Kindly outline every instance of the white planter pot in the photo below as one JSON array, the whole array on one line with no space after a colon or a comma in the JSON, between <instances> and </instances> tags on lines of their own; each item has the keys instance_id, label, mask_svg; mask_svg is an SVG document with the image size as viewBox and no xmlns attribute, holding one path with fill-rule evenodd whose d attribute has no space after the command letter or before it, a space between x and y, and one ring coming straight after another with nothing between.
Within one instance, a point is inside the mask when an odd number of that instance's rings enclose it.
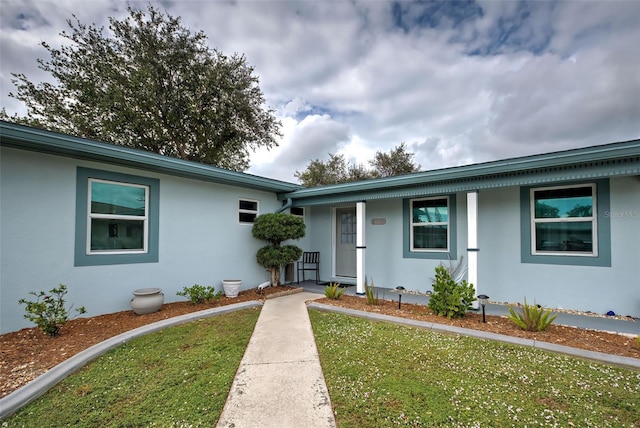
<instances>
[{"instance_id":1,"label":"white planter pot","mask_svg":"<svg viewBox=\"0 0 640 428\"><path fill-rule=\"evenodd\" d=\"M237 297L240 290L242 284L242 280L237 280L222 280L223 288L226 297L233 298Z\"/></svg>"},{"instance_id":2,"label":"white planter pot","mask_svg":"<svg viewBox=\"0 0 640 428\"><path fill-rule=\"evenodd\" d=\"M152 313L158 311L164 303L164 294L162 293L160 288L144 288L133 291L134 297L130 303L132 309L136 314L140 315Z\"/></svg>"}]
</instances>

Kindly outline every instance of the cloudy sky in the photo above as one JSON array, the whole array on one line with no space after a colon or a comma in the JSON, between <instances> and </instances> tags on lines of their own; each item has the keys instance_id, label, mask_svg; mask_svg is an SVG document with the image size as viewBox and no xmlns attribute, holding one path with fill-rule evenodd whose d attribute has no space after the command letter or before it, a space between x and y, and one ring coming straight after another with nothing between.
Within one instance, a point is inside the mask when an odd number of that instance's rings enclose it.
<instances>
[{"instance_id":1,"label":"cloudy sky","mask_svg":"<svg viewBox=\"0 0 640 428\"><path fill-rule=\"evenodd\" d=\"M378 151L387 151L404 141L424 170L640 138L640 1L445 1L441 2L333 1L203 1L186 0L155 3L171 15L182 17L183 24L194 31L204 30L211 46L227 54L242 53L260 78L260 87L282 123L283 136L277 149L256 153L248 172L293 182L295 170L302 171L312 159L328 159L328 153L341 153L352 162L365 163ZM66 20L75 14L83 24L108 25L108 16L125 17L127 4L144 9L147 2L127 2L119 0L0 0L0 103L10 113L27 111L7 94L13 90L10 72L25 73L31 81L40 82L50 78L37 68L37 58L50 59L39 43L45 41L54 46L62 42L59 33L67 28Z\"/></svg>"}]
</instances>

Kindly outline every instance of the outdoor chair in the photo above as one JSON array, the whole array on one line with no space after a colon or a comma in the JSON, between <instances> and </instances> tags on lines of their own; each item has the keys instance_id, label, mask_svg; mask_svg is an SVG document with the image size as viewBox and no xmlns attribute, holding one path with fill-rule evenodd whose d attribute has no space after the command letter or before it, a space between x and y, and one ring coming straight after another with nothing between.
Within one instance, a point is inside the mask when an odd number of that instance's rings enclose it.
<instances>
[{"instance_id":1,"label":"outdoor chair","mask_svg":"<svg viewBox=\"0 0 640 428\"><path fill-rule=\"evenodd\" d=\"M315 271L316 278L315 279L316 284L320 283L319 282L319 274L320 252L303 252L302 259L297 262L297 279L298 285L300 282L300 273L302 270L302 280L305 281L305 271Z\"/></svg>"}]
</instances>

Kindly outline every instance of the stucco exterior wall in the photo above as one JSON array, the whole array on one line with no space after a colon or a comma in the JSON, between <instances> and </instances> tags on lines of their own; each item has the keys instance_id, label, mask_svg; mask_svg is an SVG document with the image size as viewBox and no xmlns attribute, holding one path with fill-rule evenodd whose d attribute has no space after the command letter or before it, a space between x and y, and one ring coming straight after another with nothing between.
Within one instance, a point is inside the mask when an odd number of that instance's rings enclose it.
<instances>
[{"instance_id":1,"label":"stucco exterior wall","mask_svg":"<svg viewBox=\"0 0 640 428\"><path fill-rule=\"evenodd\" d=\"M520 188L514 187L479 191L479 266L477 291L490 296L491 300L505 302L521 302L525 296L530 303L534 301L542 305L602 313L612 310L618 314L640 317L640 179L635 177L610 178L611 267L522 263L521 256ZM409 290L424 292L431 289L431 279L440 260L403 258L403 222L402 199L367 201L366 216L366 276L378 286L388 288L402 286ZM312 208L313 214L310 218L310 246L322 252L321 275L323 279L332 279L331 260L333 256L333 206L318 206ZM456 195L457 211L457 259L467 255L466 193ZM385 219L385 225L372 225L372 219Z\"/></svg>"},{"instance_id":2,"label":"stucco exterior wall","mask_svg":"<svg viewBox=\"0 0 640 428\"><path fill-rule=\"evenodd\" d=\"M254 261L256 252L265 243L251 237L251 226L238 222L238 199L259 200L259 213L273 212L283 205L273 193L231 186L9 148L0 147L0 333L32 326L24 317L24 306L17 303L20 298L29 298L28 291L47 291L61 283L69 286L68 303L86 307L90 316L129 309L132 290L149 287L162 287L166 302L185 300L175 292L196 283L221 288L221 279L243 279L243 289L252 288L268 279L268 273ZM598 266L528 263L522 259L522 194L518 186L479 191L479 268L477 289L495 301L512 302L527 300L551 307L559 307L603 313L612 310L619 314L640 317L640 176L613 177L608 181L610 206L605 215L610 226L610 265ZM77 222L76 192L78 167L151 178L159 180L159 214L158 261L149 263L113 264L98 266L75 266L74 256ZM430 290L435 268L440 262L449 263L444 253L441 260L405 257L403 199L370 200L366 205L366 276L379 287L392 288L398 286L423 292ZM321 251L320 276L322 280L337 280L334 267L335 227L335 205L305 206L306 237L295 243L307 251ZM456 260L467 254L466 193L457 193L456 197Z\"/></svg>"},{"instance_id":3,"label":"stucco exterior wall","mask_svg":"<svg viewBox=\"0 0 640 428\"><path fill-rule=\"evenodd\" d=\"M118 167L2 147L0 162L0 203L3 211L0 223L0 332L7 332L34 325L24 318L24 305L18 305L19 298L30 298L28 291L47 291L62 283L68 286L67 303L86 307L88 316L131 309L129 303L134 289L149 287L162 287L166 302L185 300L175 293L196 283L221 288L221 279L243 279L243 289L252 288L268 279L268 273L254 261L256 252L264 243L251 237L251 225L238 223L238 198L259 200L259 213L273 212L282 205L273 193L264 192ZM76 171L78 166L160 179L159 262L97 266L74 266L74 241L76 226Z\"/></svg>"},{"instance_id":4,"label":"stucco exterior wall","mask_svg":"<svg viewBox=\"0 0 640 428\"><path fill-rule=\"evenodd\" d=\"M618 314L640 316L640 182L636 176L610 179L611 243L611 266L586 266L521 263L520 222L518 211L519 188L513 187L481 192L479 196L479 285L482 292L490 296L492 300L507 302L522 302L526 296L528 302L534 302L546 306L604 313L611 310Z\"/></svg>"},{"instance_id":5,"label":"stucco exterior wall","mask_svg":"<svg viewBox=\"0 0 640 428\"><path fill-rule=\"evenodd\" d=\"M378 287L393 288L400 285L412 290L426 291L430 289L430 279L440 260L403 258L403 208L401 199L368 201L366 205L366 249L365 253L367 278ZM333 253L335 229L334 206L323 205L310 207L311 214L308 226L310 230L308 246L321 252L321 279L341 281L334 276L333 263ZM458 225L457 236L458 258L461 250L466 248L466 236L467 232L465 219L466 201L464 195L456 195ZM447 255L442 253L443 263L448 263ZM339 208L350 205L338 205ZM380 224L380 220L384 220L384 224Z\"/></svg>"},{"instance_id":6,"label":"stucco exterior wall","mask_svg":"<svg viewBox=\"0 0 640 428\"><path fill-rule=\"evenodd\" d=\"M306 212L306 216L307 235L301 247L306 251L320 251L320 279L324 281L328 281L332 280L332 214L331 208L327 206L313 206L305 208ZM309 278L313 278L313 272L307 272L310 274Z\"/></svg>"}]
</instances>

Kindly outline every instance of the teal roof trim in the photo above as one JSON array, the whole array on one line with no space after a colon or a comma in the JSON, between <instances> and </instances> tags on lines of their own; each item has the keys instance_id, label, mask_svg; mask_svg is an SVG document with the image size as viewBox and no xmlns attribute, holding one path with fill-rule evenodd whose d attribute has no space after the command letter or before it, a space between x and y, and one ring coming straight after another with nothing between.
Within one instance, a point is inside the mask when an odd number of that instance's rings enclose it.
<instances>
[{"instance_id":1,"label":"teal roof trim","mask_svg":"<svg viewBox=\"0 0 640 428\"><path fill-rule=\"evenodd\" d=\"M469 191L489 188L526 185L627 175L640 175L640 139L623 142L558 152L429 171L400 176L311 188L302 189L280 196L293 199L293 206L301 206L342 203L350 203L363 200L401 198Z\"/></svg>"},{"instance_id":2,"label":"teal roof trim","mask_svg":"<svg viewBox=\"0 0 640 428\"><path fill-rule=\"evenodd\" d=\"M85 160L94 161L194 179L278 193L290 192L303 187L300 185L229 170L152 153L88 139L77 137L13 123L0 121L0 146L8 147Z\"/></svg>"}]
</instances>

